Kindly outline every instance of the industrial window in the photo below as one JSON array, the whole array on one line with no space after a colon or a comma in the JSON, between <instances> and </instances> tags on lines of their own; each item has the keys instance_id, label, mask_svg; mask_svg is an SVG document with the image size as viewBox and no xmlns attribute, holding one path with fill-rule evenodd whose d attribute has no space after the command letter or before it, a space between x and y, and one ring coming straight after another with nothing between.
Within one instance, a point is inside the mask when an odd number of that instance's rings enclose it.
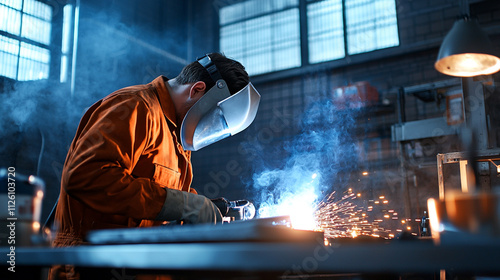
<instances>
[{"instance_id":1,"label":"industrial window","mask_svg":"<svg viewBox=\"0 0 500 280\"><path fill-rule=\"evenodd\" d=\"M313 3L307 4L308 31L309 59L309 63L314 63L332 60L342 58L345 56L343 20L342 0L326 0Z\"/></svg>"},{"instance_id":2,"label":"industrial window","mask_svg":"<svg viewBox=\"0 0 500 280\"><path fill-rule=\"evenodd\" d=\"M61 63L60 82L63 83L67 82L70 63L70 50L71 42L72 29L73 9L73 5L68 4L63 7L63 23L62 34L61 57Z\"/></svg>"},{"instance_id":3,"label":"industrial window","mask_svg":"<svg viewBox=\"0 0 500 280\"><path fill-rule=\"evenodd\" d=\"M395 0L325 0L321 1L310 0L307 6L308 28L309 63L315 63L343 58L345 55L346 49L349 55L357 54L399 45L397 22L396 7ZM345 27L344 24L344 14L345 16ZM347 41L347 48L344 42Z\"/></svg>"},{"instance_id":4,"label":"industrial window","mask_svg":"<svg viewBox=\"0 0 500 280\"><path fill-rule=\"evenodd\" d=\"M298 0L276 0L272 1L264 0L250 0L221 8L219 13L220 23L220 49L226 55L239 61L244 65L250 75L254 75L301 66L299 15Z\"/></svg>"},{"instance_id":5,"label":"industrial window","mask_svg":"<svg viewBox=\"0 0 500 280\"><path fill-rule=\"evenodd\" d=\"M10 78L22 81L44 79L48 78L49 73L50 53L49 49L51 29L52 9L49 5L36 0L0 0L0 76L4 76Z\"/></svg>"},{"instance_id":6,"label":"industrial window","mask_svg":"<svg viewBox=\"0 0 500 280\"><path fill-rule=\"evenodd\" d=\"M350 54L356 54L399 45L396 9L395 0L345 0L348 52Z\"/></svg>"}]
</instances>

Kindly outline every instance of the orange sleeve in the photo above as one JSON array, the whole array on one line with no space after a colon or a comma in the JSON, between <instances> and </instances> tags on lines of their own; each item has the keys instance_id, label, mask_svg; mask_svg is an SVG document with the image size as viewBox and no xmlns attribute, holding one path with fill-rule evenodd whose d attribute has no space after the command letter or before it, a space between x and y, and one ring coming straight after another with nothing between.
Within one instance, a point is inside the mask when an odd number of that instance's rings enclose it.
<instances>
[{"instance_id":1,"label":"orange sleeve","mask_svg":"<svg viewBox=\"0 0 500 280\"><path fill-rule=\"evenodd\" d=\"M197 189L191 188L190 187L189 192L196 194L197 194L199 193L195 190Z\"/></svg>"},{"instance_id":2,"label":"orange sleeve","mask_svg":"<svg viewBox=\"0 0 500 280\"><path fill-rule=\"evenodd\" d=\"M106 99L85 116L86 123L80 126L66 161L66 172L62 179L68 194L88 206L102 213L122 215L137 219L154 219L160 211L165 201L166 191L161 186L147 178L136 178L131 175L134 167L153 136L149 134L154 121L148 107L141 97L129 94L119 94Z\"/></svg>"}]
</instances>

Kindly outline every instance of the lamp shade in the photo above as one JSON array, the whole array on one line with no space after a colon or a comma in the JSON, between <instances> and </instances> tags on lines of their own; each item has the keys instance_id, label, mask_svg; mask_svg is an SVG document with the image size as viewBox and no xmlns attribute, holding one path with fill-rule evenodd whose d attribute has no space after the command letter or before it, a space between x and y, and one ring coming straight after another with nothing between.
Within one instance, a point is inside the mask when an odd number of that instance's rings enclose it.
<instances>
[{"instance_id":1,"label":"lamp shade","mask_svg":"<svg viewBox=\"0 0 500 280\"><path fill-rule=\"evenodd\" d=\"M435 66L436 70L447 75L461 77L469 77L481 75L487 75L492 74L500 70L500 58L493 55L493 47L485 32L480 27L476 19L464 18L455 22L452 28L445 37L439 51L438 57Z\"/></svg>"}]
</instances>

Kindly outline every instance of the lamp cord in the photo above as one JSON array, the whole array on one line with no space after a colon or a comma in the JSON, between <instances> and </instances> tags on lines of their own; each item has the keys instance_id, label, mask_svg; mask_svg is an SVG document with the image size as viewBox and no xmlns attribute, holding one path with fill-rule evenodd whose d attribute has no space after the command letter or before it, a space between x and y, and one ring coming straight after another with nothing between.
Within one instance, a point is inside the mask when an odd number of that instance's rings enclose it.
<instances>
[{"instance_id":1,"label":"lamp cord","mask_svg":"<svg viewBox=\"0 0 500 280\"><path fill-rule=\"evenodd\" d=\"M470 16L470 8L468 0L460 0L459 3L459 11L461 16L471 17Z\"/></svg>"}]
</instances>

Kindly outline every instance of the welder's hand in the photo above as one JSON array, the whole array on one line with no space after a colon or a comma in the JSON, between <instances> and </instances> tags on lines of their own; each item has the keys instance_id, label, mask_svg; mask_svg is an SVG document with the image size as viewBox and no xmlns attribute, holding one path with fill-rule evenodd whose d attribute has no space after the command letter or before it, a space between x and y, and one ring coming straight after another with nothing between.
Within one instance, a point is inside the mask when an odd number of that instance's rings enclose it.
<instances>
[{"instance_id":1,"label":"welder's hand","mask_svg":"<svg viewBox=\"0 0 500 280\"><path fill-rule=\"evenodd\" d=\"M222 216L226 216L229 210L229 201L225 198L221 197L219 198L211 199L212 202L216 205L220 212L221 212Z\"/></svg>"},{"instance_id":2,"label":"welder's hand","mask_svg":"<svg viewBox=\"0 0 500 280\"><path fill-rule=\"evenodd\" d=\"M177 220L182 220L187 223L191 224L204 223L211 223L213 224L222 222L222 216L218 208L209 199L204 196L172 189L166 189L167 195L164 205L162 209L156 218L158 220L164 220L168 221Z\"/></svg>"}]
</instances>

